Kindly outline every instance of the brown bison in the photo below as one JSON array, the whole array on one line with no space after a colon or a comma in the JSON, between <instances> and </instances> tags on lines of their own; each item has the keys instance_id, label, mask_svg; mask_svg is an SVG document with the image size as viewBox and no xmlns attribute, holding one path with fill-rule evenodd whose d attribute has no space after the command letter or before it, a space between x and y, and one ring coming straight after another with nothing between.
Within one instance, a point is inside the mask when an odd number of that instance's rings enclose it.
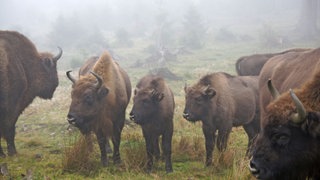
<instances>
[{"instance_id":1,"label":"brown bison","mask_svg":"<svg viewBox=\"0 0 320 180\"><path fill-rule=\"evenodd\" d=\"M194 122L200 120L202 121L202 127L205 138L206 152L206 166L211 165L212 161L212 154L215 143L216 133L218 133L217 142L217 147L219 151L223 151L226 148L229 135L233 127L242 125L248 136L249 140L248 146L251 142L251 141L259 131L259 108L258 103L259 99L258 88L258 76L233 76L226 73L219 72L204 76L194 85L190 87L185 87L186 98L186 102L183 117L189 121Z\"/></svg>"},{"instance_id":2,"label":"brown bison","mask_svg":"<svg viewBox=\"0 0 320 180\"><path fill-rule=\"evenodd\" d=\"M253 175L259 179L305 179L307 178L320 179L320 116L320 48L312 50L303 52L293 52L270 59L263 68L260 75L259 85L260 91L260 103L263 113L261 116L261 131L251 148L250 153L252 157L250 163L250 169ZM275 100L271 101L269 89L274 95ZM299 88L292 91L288 92L290 88Z\"/></svg>"},{"instance_id":3,"label":"brown bison","mask_svg":"<svg viewBox=\"0 0 320 180\"><path fill-rule=\"evenodd\" d=\"M147 167L147 171L150 172L152 168L154 155L158 160L160 155L159 144L159 136L162 136L162 148L165 161L165 168L167 173L172 172L171 153L171 144L173 132L173 121L174 109L175 105L174 100L173 93L165 82L163 78L153 75L147 75L140 80L136 87L134 92L133 105L132 111L130 113L130 119L136 123L141 125L144 138L145 138L147 154L148 158Z\"/></svg>"},{"instance_id":4,"label":"brown bison","mask_svg":"<svg viewBox=\"0 0 320 180\"><path fill-rule=\"evenodd\" d=\"M235 68L238 75L245 76L258 76L264 64L271 58L278 55L284 54L290 52L299 52L307 50L310 50L308 49L302 49L296 48L298 49L290 49L282 52L276 53L261 54L257 54L246 56L241 57L236 61Z\"/></svg>"},{"instance_id":5,"label":"brown bison","mask_svg":"<svg viewBox=\"0 0 320 180\"><path fill-rule=\"evenodd\" d=\"M73 83L73 88L71 94L72 100L67 118L69 123L78 127L82 134L86 135L93 131L97 138L101 153L101 162L103 166L107 166L108 162L106 154L106 145L109 138L112 137L114 151L113 152L113 160L115 164L121 162L119 148L121 137L121 132L123 128L125 120L125 111L130 99L131 93L131 84L128 76L124 70L115 62L112 59L108 52L104 52L92 67L91 74L80 76L79 80L75 80L70 74L70 71L67 72L67 76Z\"/></svg>"},{"instance_id":6,"label":"brown bison","mask_svg":"<svg viewBox=\"0 0 320 180\"><path fill-rule=\"evenodd\" d=\"M0 141L2 136L7 142L8 155L13 155L17 153L14 140L15 136L15 125L19 116L28 105L32 103L33 99L37 96L44 99L51 99L56 88L58 86L57 63L62 54L61 48L59 48L59 53L55 56L49 53L39 53L33 43L26 37L18 32L10 31L0 31L0 109ZM1 141L0 143L0 156L5 157L5 154L1 146Z\"/></svg>"}]
</instances>

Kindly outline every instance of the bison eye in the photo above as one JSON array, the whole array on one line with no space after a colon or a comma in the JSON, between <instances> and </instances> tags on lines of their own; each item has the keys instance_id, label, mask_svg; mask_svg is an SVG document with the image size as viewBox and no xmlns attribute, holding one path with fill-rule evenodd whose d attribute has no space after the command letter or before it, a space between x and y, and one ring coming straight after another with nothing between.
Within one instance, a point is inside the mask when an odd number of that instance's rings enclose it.
<instances>
[{"instance_id":1,"label":"bison eye","mask_svg":"<svg viewBox=\"0 0 320 180\"><path fill-rule=\"evenodd\" d=\"M84 100L87 105L92 105L94 101L94 99L92 95L89 95L85 96Z\"/></svg>"},{"instance_id":2,"label":"bison eye","mask_svg":"<svg viewBox=\"0 0 320 180\"><path fill-rule=\"evenodd\" d=\"M273 143L281 147L283 147L287 145L289 143L290 139L290 135L288 134L284 134L280 133L282 134L277 134L273 135L272 140Z\"/></svg>"},{"instance_id":3,"label":"bison eye","mask_svg":"<svg viewBox=\"0 0 320 180\"><path fill-rule=\"evenodd\" d=\"M202 102L202 98L200 97L196 97L198 98L195 98L196 103L201 103Z\"/></svg>"}]
</instances>

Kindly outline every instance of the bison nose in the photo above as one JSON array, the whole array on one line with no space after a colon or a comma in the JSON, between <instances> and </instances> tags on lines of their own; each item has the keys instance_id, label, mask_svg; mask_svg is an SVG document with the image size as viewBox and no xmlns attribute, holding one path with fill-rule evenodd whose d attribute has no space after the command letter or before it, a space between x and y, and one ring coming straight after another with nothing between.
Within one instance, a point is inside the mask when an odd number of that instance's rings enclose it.
<instances>
[{"instance_id":1,"label":"bison nose","mask_svg":"<svg viewBox=\"0 0 320 180\"><path fill-rule=\"evenodd\" d=\"M190 117L189 113L184 112L183 115L184 118L187 119Z\"/></svg>"},{"instance_id":2,"label":"bison nose","mask_svg":"<svg viewBox=\"0 0 320 180\"><path fill-rule=\"evenodd\" d=\"M68 113L67 119L69 123L70 124L75 125L76 123L76 119L73 115L69 114Z\"/></svg>"},{"instance_id":3,"label":"bison nose","mask_svg":"<svg viewBox=\"0 0 320 180\"><path fill-rule=\"evenodd\" d=\"M133 112L131 111L129 115L130 117L129 116L130 120L134 121L134 117L135 117Z\"/></svg>"},{"instance_id":4,"label":"bison nose","mask_svg":"<svg viewBox=\"0 0 320 180\"><path fill-rule=\"evenodd\" d=\"M260 172L260 171L256 164L253 160L252 158L249 163L249 169L254 176L258 176Z\"/></svg>"}]
</instances>

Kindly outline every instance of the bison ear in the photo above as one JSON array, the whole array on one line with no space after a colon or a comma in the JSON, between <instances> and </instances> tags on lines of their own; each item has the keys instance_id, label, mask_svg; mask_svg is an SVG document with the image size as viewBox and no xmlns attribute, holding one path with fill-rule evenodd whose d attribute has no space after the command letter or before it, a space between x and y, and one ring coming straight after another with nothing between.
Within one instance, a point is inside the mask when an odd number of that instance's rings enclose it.
<instances>
[{"instance_id":1,"label":"bison ear","mask_svg":"<svg viewBox=\"0 0 320 180\"><path fill-rule=\"evenodd\" d=\"M158 99L159 103L164 97L164 94L163 93L159 93L157 101Z\"/></svg>"},{"instance_id":2,"label":"bison ear","mask_svg":"<svg viewBox=\"0 0 320 180\"><path fill-rule=\"evenodd\" d=\"M155 90L153 90L152 89L151 94L152 99L158 102L159 102L164 98L164 94L159 92Z\"/></svg>"},{"instance_id":3,"label":"bison ear","mask_svg":"<svg viewBox=\"0 0 320 180\"><path fill-rule=\"evenodd\" d=\"M209 99L213 98L216 94L216 93L215 89L208 86L203 90L203 95L207 97Z\"/></svg>"},{"instance_id":4,"label":"bison ear","mask_svg":"<svg viewBox=\"0 0 320 180\"><path fill-rule=\"evenodd\" d=\"M52 62L53 61L47 58L46 58L44 59L43 59L42 63L43 67L47 70L45 71L50 71L50 68L51 70L54 65L54 63Z\"/></svg>"},{"instance_id":5,"label":"bison ear","mask_svg":"<svg viewBox=\"0 0 320 180\"><path fill-rule=\"evenodd\" d=\"M109 90L109 89L103 86L104 87L101 87L98 91L98 96L100 99L103 98L108 94Z\"/></svg>"},{"instance_id":6,"label":"bison ear","mask_svg":"<svg viewBox=\"0 0 320 180\"><path fill-rule=\"evenodd\" d=\"M313 137L315 138L320 137L320 112L308 112L306 120L302 125L301 127L303 131L309 134Z\"/></svg>"}]
</instances>

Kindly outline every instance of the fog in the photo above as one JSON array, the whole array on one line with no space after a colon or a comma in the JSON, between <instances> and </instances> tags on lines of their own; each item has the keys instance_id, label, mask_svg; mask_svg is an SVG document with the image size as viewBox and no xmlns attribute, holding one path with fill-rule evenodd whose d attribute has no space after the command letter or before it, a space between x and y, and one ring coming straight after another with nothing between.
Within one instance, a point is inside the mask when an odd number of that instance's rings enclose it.
<instances>
[{"instance_id":1,"label":"fog","mask_svg":"<svg viewBox=\"0 0 320 180\"><path fill-rule=\"evenodd\" d=\"M44 1L34 0L1 0L0 13L0 30L15 30L24 34L32 40L39 49L52 48L58 45L66 49L85 49L97 51L105 47L118 47L122 45L130 47L134 46L133 39L147 39L156 44L171 47L185 46L190 36L186 32L193 29L203 35L203 42L200 42L199 47L190 48L201 48L203 44L220 40L231 42L248 41L261 38L265 34L271 32L274 36L284 41L292 42L303 39L303 34L297 35L297 28L303 12L302 8L304 0L179 0L66 0L48 0ZM316 25L319 31L319 11L316 11ZM318 10L320 5L319 1L315 0Z\"/></svg>"}]
</instances>

